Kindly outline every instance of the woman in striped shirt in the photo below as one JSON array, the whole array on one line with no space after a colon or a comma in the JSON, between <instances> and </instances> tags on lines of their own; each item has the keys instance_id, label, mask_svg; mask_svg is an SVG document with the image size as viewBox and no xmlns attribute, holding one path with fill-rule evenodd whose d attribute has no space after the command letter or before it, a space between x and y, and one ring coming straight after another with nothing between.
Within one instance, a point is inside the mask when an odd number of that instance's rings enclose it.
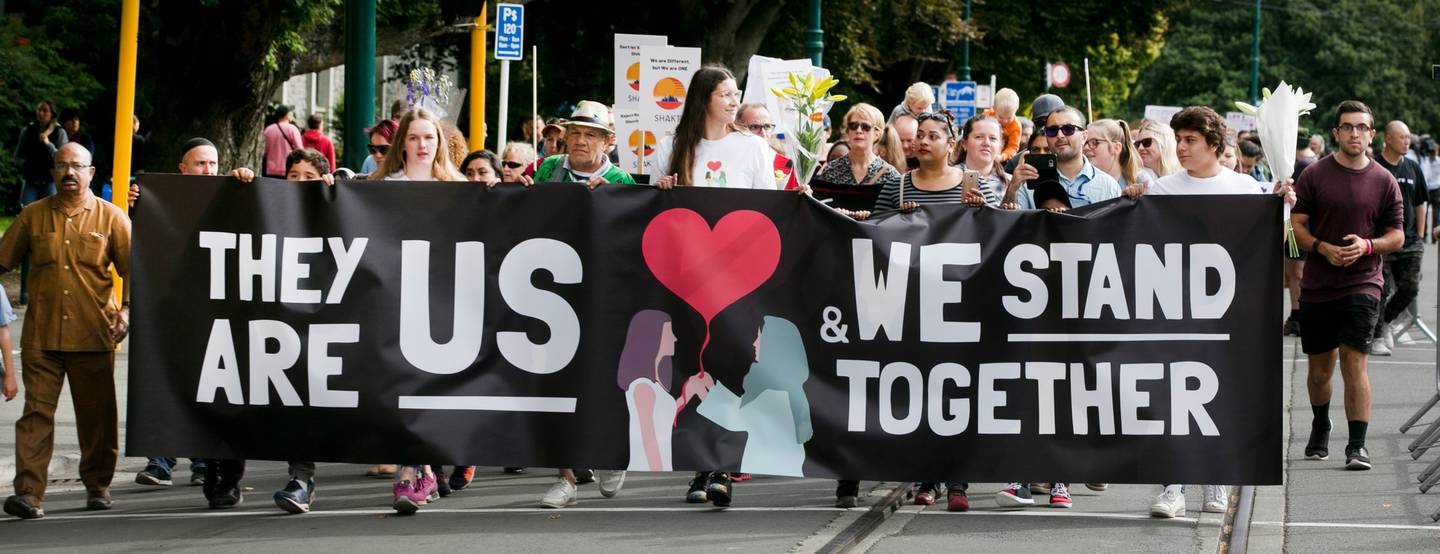
<instances>
[{"instance_id":1,"label":"woman in striped shirt","mask_svg":"<svg viewBox=\"0 0 1440 554\"><path fill-rule=\"evenodd\" d=\"M951 153L958 145L956 129L950 115L944 112L918 116L919 124L914 144L914 150L919 163L918 167L904 174L898 183L887 183L882 189L877 199L875 211L903 209L908 211L921 204L930 204L964 202L968 199L972 205L985 202L978 191L970 192L976 198L967 198L963 183L964 169L947 164Z\"/></svg>"}]
</instances>

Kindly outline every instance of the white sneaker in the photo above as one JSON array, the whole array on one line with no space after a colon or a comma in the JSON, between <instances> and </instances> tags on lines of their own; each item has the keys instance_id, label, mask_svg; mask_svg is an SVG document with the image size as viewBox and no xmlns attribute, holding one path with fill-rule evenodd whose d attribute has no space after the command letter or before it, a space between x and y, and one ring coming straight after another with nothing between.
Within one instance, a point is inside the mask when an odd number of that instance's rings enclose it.
<instances>
[{"instance_id":1,"label":"white sneaker","mask_svg":"<svg viewBox=\"0 0 1440 554\"><path fill-rule=\"evenodd\" d=\"M1386 341L1383 338L1377 337L1372 342L1369 355L1387 357L1392 355L1391 349L1386 345Z\"/></svg>"},{"instance_id":2,"label":"white sneaker","mask_svg":"<svg viewBox=\"0 0 1440 554\"><path fill-rule=\"evenodd\" d=\"M1390 331L1387 326L1383 335L1384 342L1386 347L1392 349L1395 347L1395 342L1394 333Z\"/></svg>"},{"instance_id":3,"label":"white sneaker","mask_svg":"<svg viewBox=\"0 0 1440 554\"><path fill-rule=\"evenodd\" d=\"M548 508L563 508L577 504L577 490L576 485L563 478L559 478L557 481L541 499L541 506Z\"/></svg>"},{"instance_id":4,"label":"white sneaker","mask_svg":"<svg viewBox=\"0 0 1440 554\"><path fill-rule=\"evenodd\" d=\"M1222 513L1227 512L1229 492L1228 487L1223 485L1203 485L1204 497L1204 501L1202 507L1202 512L1213 513Z\"/></svg>"},{"instance_id":5,"label":"white sneaker","mask_svg":"<svg viewBox=\"0 0 1440 554\"><path fill-rule=\"evenodd\" d=\"M1155 501L1150 508L1150 512L1153 517L1172 518L1184 516L1186 512L1185 498L1180 485L1171 485L1166 487L1162 493L1156 497Z\"/></svg>"},{"instance_id":6,"label":"white sneaker","mask_svg":"<svg viewBox=\"0 0 1440 554\"><path fill-rule=\"evenodd\" d=\"M601 471L597 472L598 487L602 495L607 498L613 497L619 492L623 485L626 475L626 471Z\"/></svg>"}]
</instances>

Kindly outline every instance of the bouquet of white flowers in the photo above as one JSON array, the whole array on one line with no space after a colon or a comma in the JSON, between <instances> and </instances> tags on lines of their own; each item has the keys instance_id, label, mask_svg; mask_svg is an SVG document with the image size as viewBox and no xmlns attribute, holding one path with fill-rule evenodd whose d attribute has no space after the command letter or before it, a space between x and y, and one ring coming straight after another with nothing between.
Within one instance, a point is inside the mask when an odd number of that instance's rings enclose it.
<instances>
[{"instance_id":1,"label":"bouquet of white flowers","mask_svg":"<svg viewBox=\"0 0 1440 554\"><path fill-rule=\"evenodd\" d=\"M1293 176L1294 170L1299 118L1310 113L1316 106L1310 102L1311 94L1298 87L1293 88L1282 80L1273 92L1267 88L1263 90L1263 100L1258 107L1239 101L1234 103L1240 111L1256 117L1257 131L1264 153L1266 162L1275 181L1283 182ZM1285 208L1286 241L1292 257L1298 256L1298 246L1295 241L1289 219L1289 205Z\"/></svg>"},{"instance_id":2,"label":"bouquet of white flowers","mask_svg":"<svg viewBox=\"0 0 1440 554\"><path fill-rule=\"evenodd\" d=\"M826 112L837 102L845 100L846 96L827 93L840 82L835 77L812 74L799 77L790 72L789 79L791 86L783 89L772 88L771 92L781 100L789 102L796 111L798 120L790 135L786 137L785 147L794 164L796 178L801 185L808 184L818 166L820 151L825 142L823 120Z\"/></svg>"}]
</instances>

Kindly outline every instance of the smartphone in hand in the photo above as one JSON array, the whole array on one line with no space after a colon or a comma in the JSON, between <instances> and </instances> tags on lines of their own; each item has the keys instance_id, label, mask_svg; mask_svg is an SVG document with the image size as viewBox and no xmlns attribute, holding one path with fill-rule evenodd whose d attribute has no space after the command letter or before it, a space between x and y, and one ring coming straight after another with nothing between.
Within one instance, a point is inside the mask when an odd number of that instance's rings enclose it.
<instances>
[{"instance_id":1,"label":"smartphone in hand","mask_svg":"<svg viewBox=\"0 0 1440 554\"><path fill-rule=\"evenodd\" d=\"M1027 154L1024 159L1025 163L1036 168L1039 175L1038 178L1030 180L1026 185L1029 189L1033 190L1039 185L1045 183L1060 183L1059 177L1057 156L1054 154Z\"/></svg>"}]
</instances>

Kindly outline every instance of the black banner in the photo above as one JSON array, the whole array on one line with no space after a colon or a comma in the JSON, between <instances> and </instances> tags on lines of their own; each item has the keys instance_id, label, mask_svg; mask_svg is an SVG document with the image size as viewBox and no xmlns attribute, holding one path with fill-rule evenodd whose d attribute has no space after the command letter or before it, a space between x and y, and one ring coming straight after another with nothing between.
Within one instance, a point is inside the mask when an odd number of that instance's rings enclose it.
<instances>
[{"instance_id":1,"label":"black banner","mask_svg":"<svg viewBox=\"0 0 1440 554\"><path fill-rule=\"evenodd\" d=\"M1114 201L1062 214L943 205L856 222L795 193L709 189L658 190L641 186L481 186L465 183L343 182L336 185L147 174L135 216L133 320L127 450L129 454L371 463L379 461L646 470L727 469L764 474L871 479L1157 483L1279 484L1281 480L1281 202L1269 196L1152 197Z\"/></svg>"}]
</instances>

